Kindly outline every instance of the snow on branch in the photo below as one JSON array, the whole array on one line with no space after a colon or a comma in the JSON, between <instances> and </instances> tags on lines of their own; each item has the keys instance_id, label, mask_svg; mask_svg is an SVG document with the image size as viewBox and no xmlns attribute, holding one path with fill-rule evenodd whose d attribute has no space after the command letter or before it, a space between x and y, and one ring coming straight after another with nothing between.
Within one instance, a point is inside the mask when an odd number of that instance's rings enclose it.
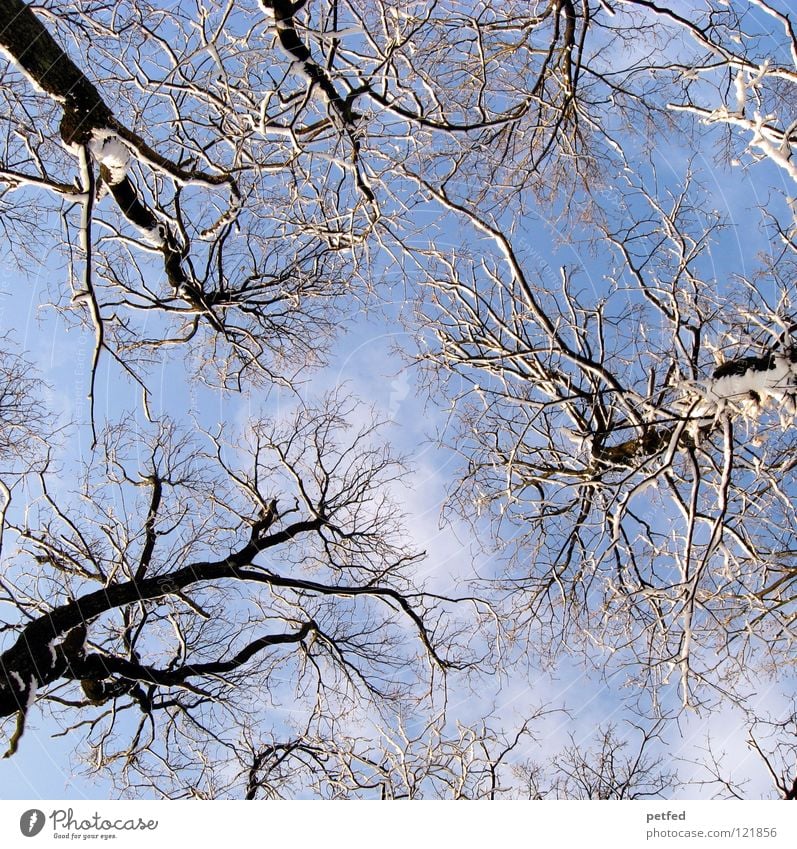
<instances>
[{"instance_id":1,"label":"snow on branch","mask_svg":"<svg viewBox=\"0 0 797 849\"><path fill-rule=\"evenodd\" d=\"M691 414L695 418L717 416L731 406L739 407L744 414L754 416L765 406L775 406L783 414L794 415L797 410L797 348L787 347L781 352L766 354L760 357L742 357L722 364L715 371L712 378L700 385L690 387L703 397Z\"/></svg>"},{"instance_id":2,"label":"snow on branch","mask_svg":"<svg viewBox=\"0 0 797 849\"><path fill-rule=\"evenodd\" d=\"M109 185L117 185L125 178L129 165L130 155L127 147L117 134L107 129L94 129L89 145L89 149L96 161L106 169L103 175Z\"/></svg>"}]
</instances>

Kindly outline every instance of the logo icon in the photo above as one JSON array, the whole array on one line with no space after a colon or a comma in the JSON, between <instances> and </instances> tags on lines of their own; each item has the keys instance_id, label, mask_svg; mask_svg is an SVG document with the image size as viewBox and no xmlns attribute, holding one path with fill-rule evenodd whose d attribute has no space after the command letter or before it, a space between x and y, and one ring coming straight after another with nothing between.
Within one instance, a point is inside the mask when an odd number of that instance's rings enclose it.
<instances>
[{"instance_id":1,"label":"logo icon","mask_svg":"<svg viewBox=\"0 0 797 849\"><path fill-rule=\"evenodd\" d=\"M29 837L33 837L39 834L45 825L45 815L41 810L35 809L30 809L22 814L20 821L20 829L23 835Z\"/></svg>"}]
</instances>

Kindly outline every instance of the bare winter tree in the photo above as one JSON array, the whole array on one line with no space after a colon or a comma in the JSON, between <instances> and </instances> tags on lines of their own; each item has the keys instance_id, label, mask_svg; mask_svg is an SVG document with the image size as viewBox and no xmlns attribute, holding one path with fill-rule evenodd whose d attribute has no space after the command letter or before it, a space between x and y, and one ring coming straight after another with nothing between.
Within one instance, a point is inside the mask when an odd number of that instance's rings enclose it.
<instances>
[{"instance_id":1,"label":"bare winter tree","mask_svg":"<svg viewBox=\"0 0 797 849\"><path fill-rule=\"evenodd\" d=\"M646 2L520 2L475 12L458 1L415 10L390 2L265 2L168 10L148 3L41 5L5 0L0 7L0 44L5 52L0 169L8 247L30 274L32 256L51 255L47 265L52 302L69 319L93 326L96 364L106 350L139 380L158 348L187 341L200 351L198 369L227 386L239 387L243 372L254 365L269 378L284 377L285 365L320 358L349 281L370 280L385 258L372 250L380 244L407 271L400 247L414 234L420 175L429 175L457 201L468 200L496 214L526 212L537 197L558 211L578 185L592 193L625 164L615 125L621 115L630 127L674 118L667 91L679 107L694 109L692 77L717 79L725 68L742 75L739 91L762 92L767 81L789 80L787 68L766 64L762 46L733 51L726 44L742 24L735 9L713 10L691 22ZM696 48L653 61L676 32L690 35ZM779 138L762 130L772 155ZM788 19L772 13L789 37Z\"/></svg>"},{"instance_id":2,"label":"bare winter tree","mask_svg":"<svg viewBox=\"0 0 797 849\"><path fill-rule=\"evenodd\" d=\"M401 718L377 728L372 725L333 735L324 734L278 743L273 741L256 746L253 741L239 753L248 799L281 797L286 789L286 777L290 776L294 786L304 787L320 798L366 798L387 800L402 799L492 799L516 796L518 783L512 779L512 769L522 752L539 745L535 726L547 712L540 710L516 732L510 735L494 731L486 722L473 727L457 723L451 728L443 716L435 716L429 721L405 720Z\"/></svg>"},{"instance_id":3,"label":"bare winter tree","mask_svg":"<svg viewBox=\"0 0 797 849\"><path fill-rule=\"evenodd\" d=\"M14 343L7 337L0 342L0 555L6 526L6 516L11 504L14 491L23 484L26 475L46 462L45 435L52 436L46 432L47 413L41 396L39 382L35 369L16 350Z\"/></svg>"},{"instance_id":4,"label":"bare winter tree","mask_svg":"<svg viewBox=\"0 0 797 849\"><path fill-rule=\"evenodd\" d=\"M536 651L606 650L650 692L677 680L684 706L727 697L742 699L762 674L770 674L791 656L794 609L794 500L790 481L797 353L793 339L792 229L772 203L766 213L776 244L774 267L783 264L774 293L753 276L717 281L712 248L726 227L689 169L680 183L657 169L657 153L640 156L627 136L617 140L624 171L575 191L566 242L596 260L552 269L543 240L497 204L469 190L469 184L417 170L411 176L420 193L431 199L460 242L454 251L424 245L414 250L418 272L435 295L421 294L418 309L427 330L420 355L435 388L450 399L454 425L447 438L462 459L460 481L451 504L473 517L478 534L491 516L495 541L509 555L499 585L513 609L517 636L527 632ZM624 73L622 109L663 107L673 113L694 112L698 97L711 94L707 79L737 81L740 115L753 92L771 113L767 125L787 125L791 20L768 5L719 4L688 18L654 3L605 3L588 23L587 42L612 15L614 37L635 27L688 36L654 62L642 46ZM750 141L752 156L763 154L785 168L789 160L788 138L763 131ZM543 218L562 228L556 204ZM663 81L658 96L644 87L652 80Z\"/></svg>"},{"instance_id":5,"label":"bare winter tree","mask_svg":"<svg viewBox=\"0 0 797 849\"><path fill-rule=\"evenodd\" d=\"M615 248L615 262L607 270L608 285L599 291L574 269L542 267L488 220L438 191L439 199L487 237L486 244L448 259L439 256L429 283L441 294L420 307L428 322L426 363L443 379L459 412L452 441L462 458L462 477L452 502L474 516L493 516L495 536L512 552L502 585L518 611L518 631L544 623L556 646L604 647L634 666L639 680L652 689L678 675L685 705L718 693L743 692L758 658L766 664L791 655L795 547L793 503L789 487L797 380L789 291L773 309L743 283L719 296L708 283L710 235L720 224L703 216L689 186L661 199L631 186L637 218L618 228L603 224L603 242ZM483 250L491 259L475 260L474 251Z\"/></svg>"},{"instance_id":6,"label":"bare winter tree","mask_svg":"<svg viewBox=\"0 0 797 849\"><path fill-rule=\"evenodd\" d=\"M334 747L325 736L314 740L310 737L265 745L242 752L242 762L250 765L247 774L247 799L280 797L286 787L286 776L321 798L434 799L621 799L664 798L677 784L677 773L664 767L665 755L651 751L657 742L657 729L619 736L613 728L600 729L586 745L575 742L543 761L536 756L542 747L543 723L555 712L539 710L512 733L496 731L487 720L475 726L458 724L449 729L440 716L427 723L416 723L412 731L400 721L393 732L382 731L372 739L361 728L356 736L337 735Z\"/></svg>"},{"instance_id":7,"label":"bare winter tree","mask_svg":"<svg viewBox=\"0 0 797 849\"><path fill-rule=\"evenodd\" d=\"M0 342L0 460L3 464L3 474L15 467L15 460L25 459L25 449L32 449L31 442L43 432L46 413L41 396L39 379L34 368L16 350L16 345L6 336Z\"/></svg>"},{"instance_id":8,"label":"bare winter tree","mask_svg":"<svg viewBox=\"0 0 797 849\"><path fill-rule=\"evenodd\" d=\"M769 256L760 269L733 276L711 253L727 226L695 172L700 152L718 146L723 166L793 180L795 39L791 12L771 0L708 0L695 9L644 0L516 0L500 4L379 0L270 0L217 4L0 2L0 226L22 276L47 274L46 298L66 323L84 325L95 341L89 391L94 426L97 365L106 354L142 388L148 418L152 367L190 360L184 375L241 390L256 382L295 385L302 368L322 363L342 318L396 279L418 308L407 317L431 386L450 408L448 440L462 459L451 502L506 555L505 569L481 585L507 605L505 637L550 658L577 646L626 668L652 697L645 707L660 716L659 694L676 679L684 706L742 699L756 676L775 674L793 652L795 565L792 420L797 405L794 223L786 192L767 201ZM440 600L413 583L414 549L402 541L381 493L395 470L391 457L359 442L340 448L344 409L302 412L290 426L253 425L247 463L215 434L200 452L175 424L156 423L141 447L130 422L107 427L85 472L80 509L41 471L36 498L8 520L21 548L4 566L5 635L0 713L16 719L12 751L33 703L50 709L91 746L100 766L123 761L124 787L213 795L228 786L201 763L228 763L247 796L280 795L299 787L321 794L500 796L499 764L515 738L427 717L423 732L407 731L399 705L432 695L438 670L460 663L457 632L447 632ZM563 754L564 773L531 795L619 796L623 785L668 792L671 778L652 760L624 761L619 738L607 731L597 751ZM354 703L393 717L373 732L391 738L391 747L347 735L340 719ZM295 709L295 726L265 725L255 693ZM553 232L585 261L554 262Z\"/></svg>"},{"instance_id":9,"label":"bare winter tree","mask_svg":"<svg viewBox=\"0 0 797 849\"><path fill-rule=\"evenodd\" d=\"M34 243L48 248L55 240L57 277L51 295L57 309L94 327L95 349L90 397L100 354L107 350L139 381L155 347L190 342L199 355L198 371L226 386L240 389L243 372L252 367L270 379L285 377L287 364L318 362L334 324L337 299L345 289L346 263L337 247L314 233L312 208L324 201L291 164L296 154L288 141L273 146L226 103L238 87L252 92L265 88L258 76L266 65L256 54L242 60L236 28L224 29L230 8L211 21L197 11L204 32L196 42L194 21L140 4L111 8L34 9L17 0L0 5L0 42L10 60L3 70L4 125L0 177L6 186L3 203L18 211L4 220L12 252L28 270ZM33 226L24 209L35 201L39 209ZM175 26L182 35L176 40L157 31ZM244 16L238 26L256 26ZM120 39L130 48L120 55Z\"/></svg>"},{"instance_id":10,"label":"bare winter tree","mask_svg":"<svg viewBox=\"0 0 797 849\"><path fill-rule=\"evenodd\" d=\"M546 769L527 765L519 770L531 798L541 799L628 800L667 797L679 784L677 773L662 754L650 751L657 741L658 725L648 730L636 727L630 734L610 726L598 730L594 742L585 746L572 740Z\"/></svg>"},{"instance_id":11,"label":"bare winter tree","mask_svg":"<svg viewBox=\"0 0 797 849\"><path fill-rule=\"evenodd\" d=\"M390 2L256 2L163 9L147 2L28 5L21 0L3 0L0 10L0 45L4 51L0 181L8 248L28 275L42 256L48 256L49 298L67 320L90 325L95 337L94 371L102 351L108 351L139 381L158 350L185 341L201 352L197 367L208 377L237 389L246 369L282 378L287 364L319 359L336 322L336 308L352 281L372 282L373 271L385 266L378 244L403 266L400 246L415 230L416 174L429 174L492 209L528 208L534 193L553 199L595 182L610 160L618 161L607 105L626 103L668 114L662 105L631 85L648 66L622 51L644 31L652 50L669 35L642 3L636 18L599 2L519 2L475 13L466 2L416 8Z\"/></svg>"},{"instance_id":12,"label":"bare winter tree","mask_svg":"<svg viewBox=\"0 0 797 849\"><path fill-rule=\"evenodd\" d=\"M257 722L274 733L289 733L292 723L333 722L352 712L411 706L426 697L436 675L462 663L443 617L446 601L426 594L412 580L418 555L405 544L396 511L385 490L401 471L391 454L372 443L372 429L347 434L345 419L351 408L335 402L325 409L306 409L285 423L253 422L243 445L229 445L220 433L209 435L207 448L166 423L144 438L128 422L104 432L102 456L86 469L79 500L69 500L45 470L39 476L39 496L11 528L18 538L18 553L8 561L3 581L4 635L0 705L3 716L17 719L9 752L16 748L31 710L54 713L68 735L84 740L95 768L112 766L126 789L146 780L163 790L200 785L243 730Z\"/></svg>"},{"instance_id":13,"label":"bare winter tree","mask_svg":"<svg viewBox=\"0 0 797 849\"><path fill-rule=\"evenodd\" d=\"M750 797L751 773L755 770L762 772L769 784L768 792L762 795L782 800L795 800L797 796L797 774L795 768L797 761L797 748L795 744L797 727L794 697L785 700L778 711L747 709L745 722L740 726L746 730L746 736L739 735L746 745L749 755L746 759L749 763L740 768L737 755L732 758L722 747L709 738L703 757L693 765L697 767L692 783L710 789L715 798L730 799L744 799Z\"/></svg>"}]
</instances>

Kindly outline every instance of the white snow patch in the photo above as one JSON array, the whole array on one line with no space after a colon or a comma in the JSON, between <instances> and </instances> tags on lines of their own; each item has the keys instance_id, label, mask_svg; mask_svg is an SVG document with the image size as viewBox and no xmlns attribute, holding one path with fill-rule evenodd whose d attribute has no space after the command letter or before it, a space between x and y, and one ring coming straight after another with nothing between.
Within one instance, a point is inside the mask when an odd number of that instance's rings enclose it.
<instances>
[{"instance_id":1,"label":"white snow patch","mask_svg":"<svg viewBox=\"0 0 797 849\"><path fill-rule=\"evenodd\" d=\"M26 712L34 704L37 691L39 684L35 677L31 676L28 693L26 707Z\"/></svg>"},{"instance_id":2,"label":"white snow patch","mask_svg":"<svg viewBox=\"0 0 797 849\"><path fill-rule=\"evenodd\" d=\"M16 671L10 670L8 674L13 677L18 686L20 693L24 692L25 686L23 681L21 677Z\"/></svg>"},{"instance_id":3,"label":"white snow patch","mask_svg":"<svg viewBox=\"0 0 797 849\"><path fill-rule=\"evenodd\" d=\"M321 41L341 40L352 37L357 37L362 36L365 32L364 28L360 25L352 25L340 29L323 32L316 30L310 31L314 37Z\"/></svg>"},{"instance_id":4,"label":"white snow patch","mask_svg":"<svg viewBox=\"0 0 797 849\"><path fill-rule=\"evenodd\" d=\"M50 653L51 659L51 665L55 666L57 659L57 654L55 648L56 639L54 638L48 642L47 647Z\"/></svg>"},{"instance_id":5,"label":"white snow patch","mask_svg":"<svg viewBox=\"0 0 797 849\"><path fill-rule=\"evenodd\" d=\"M736 110L738 114L743 116L744 114L746 99L746 87L744 79L744 72L740 69L736 76L735 80L736 106Z\"/></svg>"},{"instance_id":6,"label":"white snow patch","mask_svg":"<svg viewBox=\"0 0 797 849\"><path fill-rule=\"evenodd\" d=\"M771 402L777 405L787 414L794 414L797 409L795 402L797 398L797 364L791 362L787 355L778 355L773 357L772 368L763 370L749 368L742 374L734 374L712 379L701 386L692 387L703 397L693 412L693 416L700 418L718 414L729 404L736 404L746 413L756 413L761 406Z\"/></svg>"},{"instance_id":7,"label":"white snow patch","mask_svg":"<svg viewBox=\"0 0 797 849\"><path fill-rule=\"evenodd\" d=\"M640 482L635 488L635 494L639 495L651 489L657 488L658 484L657 476L653 475Z\"/></svg>"},{"instance_id":8,"label":"white snow patch","mask_svg":"<svg viewBox=\"0 0 797 849\"><path fill-rule=\"evenodd\" d=\"M14 70L20 72L28 81L34 90L49 97L59 103L65 103L65 98L59 95L55 95L45 90L39 83L34 76L27 71L22 65L18 63L17 57L12 54L7 48L0 46L0 55L5 56L9 61Z\"/></svg>"},{"instance_id":9,"label":"white snow patch","mask_svg":"<svg viewBox=\"0 0 797 849\"><path fill-rule=\"evenodd\" d=\"M577 452L583 451L588 444L592 442L588 435L585 435L580 431L566 427L562 427L561 432L564 438L568 440L575 448Z\"/></svg>"},{"instance_id":10,"label":"white snow patch","mask_svg":"<svg viewBox=\"0 0 797 849\"><path fill-rule=\"evenodd\" d=\"M766 156L787 172L791 178L797 182L797 165L792 161L791 150L789 140L791 135L784 133L781 138L769 128L769 122L773 120L774 115L762 116L757 110L754 114L753 136L750 142L750 146L758 149Z\"/></svg>"},{"instance_id":11,"label":"white snow patch","mask_svg":"<svg viewBox=\"0 0 797 849\"><path fill-rule=\"evenodd\" d=\"M110 185L115 185L121 182L125 177L128 169L130 157L129 151L125 144L116 134L108 129L93 131L89 147L94 158L108 169L110 176L108 181Z\"/></svg>"},{"instance_id":12,"label":"white snow patch","mask_svg":"<svg viewBox=\"0 0 797 849\"><path fill-rule=\"evenodd\" d=\"M165 244L166 224L160 223L153 228L137 228L148 243L157 248L162 248Z\"/></svg>"}]
</instances>

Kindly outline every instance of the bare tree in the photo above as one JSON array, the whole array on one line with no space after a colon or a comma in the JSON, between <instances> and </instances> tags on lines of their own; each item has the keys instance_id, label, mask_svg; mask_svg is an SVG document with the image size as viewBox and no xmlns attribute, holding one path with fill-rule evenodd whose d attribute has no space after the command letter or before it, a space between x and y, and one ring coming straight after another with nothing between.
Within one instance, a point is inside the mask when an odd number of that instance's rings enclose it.
<instances>
[{"instance_id":1,"label":"bare tree","mask_svg":"<svg viewBox=\"0 0 797 849\"><path fill-rule=\"evenodd\" d=\"M27 452L29 458L34 455L32 441L43 434L46 412L40 392L40 380L31 364L16 350L16 346L8 336L0 340L0 460L3 464L2 475L15 467L15 460L24 459Z\"/></svg>"},{"instance_id":2,"label":"bare tree","mask_svg":"<svg viewBox=\"0 0 797 849\"><path fill-rule=\"evenodd\" d=\"M0 554L3 549L3 539L6 528L6 516L11 504L13 491L23 484L26 474L46 463L45 437L47 417L35 369L16 351L16 347L8 336L0 340L0 499Z\"/></svg>"},{"instance_id":3,"label":"bare tree","mask_svg":"<svg viewBox=\"0 0 797 849\"><path fill-rule=\"evenodd\" d=\"M773 786L779 797L784 800L797 800L797 746L795 746L795 714L792 709L791 715L785 720L777 722L758 720L750 731L748 744L761 758L772 780ZM777 732L781 738L774 745L774 751L767 753L757 738L758 726L769 726L768 730Z\"/></svg>"},{"instance_id":4,"label":"bare tree","mask_svg":"<svg viewBox=\"0 0 797 849\"><path fill-rule=\"evenodd\" d=\"M41 10L37 13L19 0L7 0L0 8L0 43L12 61L4 69L4 144L0 159L0 177L5 185L4 203L21 210L34 198L49 201L34 230L21 213L4 220L12 252L30 268L30 233L44 247L55 238L66 279L57 281L52 296L55 306L70 318L94 327L95 347L90 394L93 404L95 375L100 355L106 350L140 383L156 349L189 342L197 350L200 375L237 389L248 369L272 381L292 375L291 368L320 360L336 321L336 301L345 289L346 261L330 240L320 240L301 210L316 203L292 165L291 145L237 139L233 124L245 123L244 137L251 137L254 129L226 102L238 84L257 91L260 63L256 55L239 65L238 34L223 29L230 7L214 21L202 16L202 44L177 46L158 32L158 26L176 26L189 43L195 30L190 20L140 4L120 9ZM98 89L100 79L90 79L83 67L99 71L104 87L114 92L112 101ZM167 57L165 66L150 66L153 50ZM230 63L243 78L224 81ZM195 61L205 51L211 65ZM118 55L122 37L130 49Z\"/></svg>"},{"instance_id":5,"label":"bare tree","mask_svg":"<svg viewBox=\"0 0 797 849\"><path fill-rule=\"evenodd\" d=\"M660 689L677 678L684 706L743 699L754 675L773 674L793 650L795 563L792 418L797 406L793 215L781 199L766 209L772 255L762 269L717 285L710 251L726 227L689 164L678 178L658 171L668 134L693 151L718 142L727 167L765 159L793 179L795 36L790 14L769 0L710 0L694 11L646 0L518 0L502 4L275 0L161 8L150 2L38 4L1 0L0 225L22 273L54 268L47 296L66 322L85 325L95 340L90 386L92 427L98 362L107 353L142 389L149 418L150 370L188 348L195 357L184 373L232 389L297 381L302 368L322 362L342 318L396 277L418 307L408 318L430 384L451 408L448 442L463 460L451 501L506 556L503 570L482 584L511 611L503 620L512 650L526 638L540 656L580 647L625 667L656 703ZM155 424L140 464L131 423L106 428L85 473L80 509L53 489L46 469L25 515L9 517L22 548L5 567L5 602L13 607L0 682L0 714L18 719L12 750L34 699L89 742L101 767L124 760L124 787L142 781L172 795L190 763L184 793L226 793L217 765L234 763L247 796L290 794L300 784L322 795L501 795L498 766L519 740L427 713L423 732L410 733L396 705L431 698L438 670L460 664L459 633L441 613L446 602L414 586L414 550L402 540L379 486L389 487L394 461L357 440L344 450L335 441L345 410L305 411L288 426L254 425L246 468L217 433L201 452L172 423ZM564 772L536 795L612 795L668 792L672 781L655 760L623 760L619 737L607 730L597 751L564 753ZM361 743L343 731L341 718L355 702L385 711L392 748ZM531 216L557 226L566 243L597 258L554 269ZM265 728L253 692L287 700L280 676L294 686L295 727ZM430 664L422 671L406 644L406 628Z\"/></svg>"},{"instance_id":6,"label":"bare tree","mask_svg":"<svg viewBox=\"0 0 797 849\"><path fill-rule=\"evenodd\" d=\"M727 735L739 741L743 739L749 753L741 766L738 751L732 756L723 747L718 747L710 734L701 759L690 758L690 765L696 769L691 783L711 790L715 797L726 799L743 799L752 797L750 785L755 772L761 774L756 794L764 798L795 800L797 750L795 733L797 729L794 697L784 699L780 710L747 708L740 726L740 734ZM742 736L746 728L746 739Z\"/></svg>"},{"instance_id":7,"label":"bare tree","mask_svg":"<svg viewBox=\"0 0 797 849\"><path fill-rule=\"evenodd\" d=\"M183 342L203 350L198 367L206 376L236 389L249 368L273 378L284 377L287 364L321 357L348 280L370 283L385 258L371 253L377 245L393 250L414 232L415 174L439 173L442 182L494 209L526 208L534 192L549 198L570 194L576 184L593 188L620 163L606 107L609 99L667 113L660 103L631 89L647 67L638 61L617 65L624 44L651 28L650 42L667 37L642 15L623 17L605 3L519 2L474 14L469 4L453 2L415 11L395 3L293 3L276 0L172 12L147 2L29 6L20 0L0 4L0 43L5 53L0 179L7 242L28 274L33 260L55 247L63 270L50 287L52 302L67 319L94 328L96 365L105 350L139 381L159 349Z\"/></svg>"},{"instance_id":8,"label":"bare tree","mask_svg":"<svg viewBox=\"0 0 797 849\"><path fill-rule=\"evenodd\" d=\"M559 646L605 647L633 666L638 680L653 689L679 675L684 703L695 703L713 693L743 692L755 659L790 656L794 576L793 502L784 478L792 467L796 375L789 294L771 309L745 283L719 297L706 280L707 251L720 220L703 220L693 185L657 198L638 186L629 187L637 216L619 227L601 223L604 243L616 248L605 291L591 291L576 269L540 267L484 216L435 189L439 200L486 237L480 246L451 258L437 257L429 282L440 294L420 304L427 323L425 362L444 383L458 411L451 441L462 458L461 479L451 502L475 517L491 515L496 539L512 553L501 585L514 601L518 633L543 625Z\"/></svg>"},{"instance_id":9,"label":"bare tree","mask_svg":"<svg viewBox=\"0 0 797 849\"><path fill-rule=\"evenodd\" d=\"M380 246L395 260L416 230L412 212L419 192L426 204L435 198L417 179L432 174L455 202L472 202L493 214L525 212L537 198L561 215L577 187L591 195L627 165L616 125L620 114L627 132L672 119L668 94L691 102L690 78L739 68L748 90L760 92L765 80L789 79L787 69L767 66L761 50L730 51L726 43L741 25L734 10L714 10L693 22L646 2L520 2L478 12L455 0L418 11L390 2L293 3L276 0L175 12L146 3L30 7L21 0L5 0L0 8L0 43L10 60L3 72L4 113L0 168L8 243L28 271L37 246L57 246L65 280L54 280L50 297L67 319L93 327L96 361L107 350L139 381L159 349L186 341L203 350L197 366L206 376L237 389L251 367L269 379L284 377L288 364L321 358L349 279L370 285L385 259ZM685 30L695 47L656 62L657 50ZM772 13L788 36L788 18Z\"/></svg>"},{"instance_id":10,"label":"bare tree","mask_svg":"<svg viewBox=\"0 0 797 849\"><path fill-rule=\"evenodd\" d=\"M441 714L419 722L417 716L405 719L399 716L377 727L373 723L343 732L339 727L334 735L307 736L283 743L271 742L241 750L240 756L247 778L246 799L282 796L286 774L291 776L296 787L304 787L320 798L430 799L491 799L514 796L516 784L511 779L511 769L517 752L535 744L535 723L547 712L541 709L515 733L509 735L493 730L486 722L472 727L459 723L449 724Z\"/></svg>"},{"instance_id":11,"label":"bare tree","mask_svg":"<svg viewBox=\"0 0 797 849\"><path fill-rule=\"evenodd\" d=\"M652 751L659 741L659 726L647 731L640 728L637 742L616 734L616 728L599 729L588 744L573 744L554 754L544 743L546 723L565 721L565 711L540 708L512 731L501 730L502 718L493 716L472 725L447 721L444 715L432 716L428 721L397 717L385 724L323 730L321 726L294 739L259 741L249 737L238 753L242 770L214 795L234 794L245 777L246 799L281 798L288 794L311 793L317 798L440 799L524 799L577 798L607 799L663 797L678 784L676 773L664 767L665 754ZM544 749L549 753L544 759L539 755Z\"/></svg>"},{"instance_id":12,"label":"bare tree","mask_svg":"<svg viewBox=\"0 0 797 849\"><path fill-rule=\"evenodd\" d=\"M534 756L542 749L543 724L553 711L540 709L510 734L496 729L490 719L472 727L458 723L451 727L439 717L427 723L416 723L412 732L400 721L392 732L383 729L372 739L362 730L355 736L335 735L336 745L330 747L328 739L305 738L265 745L250 754L246 798L274 797L284 792L286 775L319 797L338 798L423 799L635 799L664 797L678 785L675 771L666 769L664 753L653 753L659 731L638 729L638 740L632 740L610 728L599 730L591 747L574 743L544 760Z\"/></svg>"},{"instance_id":13,"label":"bare tree","mask_svg":"<svg viewBox=\"0 0 797 849\"><path fill-rule=\"evenodd\" d=\"M531 798L540 799L620 800L625 799L665 798L679 786L678 776L663 753L652 751L659 739L660 723L650 729L634 728L631 733L620 733L616 727L608 726L597 731L593 745L585 746L573 740L545 768L526 766L519 770Z\"/></svg>"},{"instance_id":14,"label":"bare tree","mask_svg":"<svg viewBox=\"0 0 797 849\"><path fill-rule=\"evenodd\" d=\"M125 787L145 779L161 789L201 784L203 772L213 773L227 747L235 747L240 730L256 722L280 729L284 720L270 718L287 708L295 722L335 718L382 704L410 706L427 696L432 679L464 661L446 635L445 600L425 594L412 575L420 555L405 544L397 513L385 489L402 472L395 458L372 441L373 428L346 434L345 418L352 408L337 401L325 409L304 409L288 422L252 422L245 444L229 444L220 433L208 435L208 448L166 422L149 434L143 451L130 421L103 433L103 454L86 469L78 501L66 501L43 470L39 476L39 495L13 527L20 550L8 563L3 584L4 631L0 708L4 717L18 717L9 752L17 747L29 711L43 709L55 716L66 732L88 746L95 769L112 766Z\"/></svg>"}]
</instances>

